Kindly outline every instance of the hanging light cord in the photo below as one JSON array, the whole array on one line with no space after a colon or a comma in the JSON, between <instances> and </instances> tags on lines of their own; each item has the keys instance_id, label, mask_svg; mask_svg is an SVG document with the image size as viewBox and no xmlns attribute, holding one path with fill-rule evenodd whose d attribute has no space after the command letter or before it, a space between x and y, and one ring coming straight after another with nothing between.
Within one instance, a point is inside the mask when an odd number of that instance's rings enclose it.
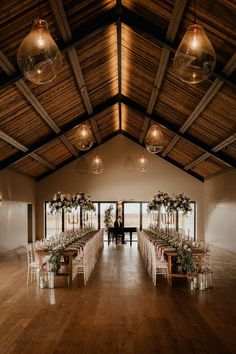
<instances>
[{"instance_id":1,"label":"hanging light cord","mask_svg":"<svg viewBox=\"0 0 236 354\"><path fill-rule=\"evenodd\" d=\"M197 22L196 15L196 0L194 0L194 24L198 23Z\"/></svg>"},{"instance_id":2,"label":"hanging light cord","mask_svg":"<svg viewBox=\"0 0 236 354\"><path fill-rule=\"evenodd\" d=\"M39 0L38 5L39 13L39 17L41 20L42 16L42 11L41 4L41 0Z\"/></svg>"}]
</instances>

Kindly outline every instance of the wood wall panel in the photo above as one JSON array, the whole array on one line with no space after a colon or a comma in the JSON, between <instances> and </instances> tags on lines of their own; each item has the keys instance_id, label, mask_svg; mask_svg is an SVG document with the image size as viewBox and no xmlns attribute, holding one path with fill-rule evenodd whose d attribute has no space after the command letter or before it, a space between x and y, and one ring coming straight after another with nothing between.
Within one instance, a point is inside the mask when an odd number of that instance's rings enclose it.
<instances>
[{"instance_id":1,"label":"wood wall panel","mask_svg":"<svg viewBox=\"0 0 236 354\"><path fill-rule=\"evenodd\" d=\"M71 152L67 149L65 145L58 139L54 139L53 141L37 151L37 154L41 157L50 162L55 166L72 156Z\"/></svg>"},{"instance_id":2,"label":"wood wall panel","mask_svg":"<svg viewBox=\"0 0 236 354\"><path fill-rule=\"evenodd\" d=\"M0 128L4 133L9 135L16 140L23 144L27 146L41 139L52 131L46 124L43 120L38 114L19 92L15 85L4 90L2 95L0 97L1 108L0 111Z\"/></svg>"},{"instance_id":3,"label":"wood wall panel","mask_svg":"<svg viewBox=\"0 0 236 354\"><path fill-rule=\"evenodd\" d=\"M159 62L161 50L160 48L132 31L128 26L122 24L122 93L125 95L138 102L145 107L147 107L150 97L156 74Z\"/></svg>"},{"instance_id":4,"label":"wood wall panel","mask_svg":"<svg viewBox=\"0 0 236 354\"><path fill-rule=\"evenodd\" d=\"M19 171L27 174L35 178L36 177L48 171L48 168L44 165L34 159L30 157L27 157L22 160L14 164L12 167Z\"/></svg>"},{"instance_id":5,"label":"wood wall panel","mask_svg":"<svg viewBox=\"0 0 236 354\"><path fill-rule=\"evenodd\" d=\"M14 147L6 142L0 139L0 161L2 161L7 158L14 155L18 150Z\"/></svg>"},{"instance_id":6,"label":"wood wall panel","mask_svg":"<svg viewBox=\"0 0 236 354\"><path fill-rule=\"evenodd\" d=\"M202 150L197 148L192 144L186 141L187 140L180 139L179 141L170 152L167 156L178 162L182 165L185 166L192 162L194 160L201 156L204 152Z\"/></svg>"},{"instance_id":7,"label":"wood wall panel","mask_svg":"<svg viewBox=\"0 0 236 354\"><path fill-rule=\"evenodd\" d=\"M180 128L184 123L199 102L210 85L210 81L205 82L197 85L190 85L179 80L173 72L172 63L168 69L155 109L156 113L173 123Z\"/></svg>"},{"instance_id":8,"label":"wood wall panel","mask_svg":"<svg viewBox=\"0 0 236 354\"><path fill-rule=\"evenodd\" d=\"M64 0L63 2L65 10L67 14L68 21L72 31L76 31L78 24L83 24L89 21L91 21L97 17L102 16L103 12L107 11L116 5L116 1L114 0Z\"/></svg>"},{"instance_id":9,"label":"wood wall panel","mask_svg":"<svg viewBox=\"0 0 236 354\"><path fill-rule=\"evenodd\" d=\"M96 122L101 138L103 139L105 138L119 129L119 111L118 104L116 104L103 112L97 115L96 116Z\"/></svg>"},{"instance_id":10,"label":"wood wall panel","mask_svg":"<svg viewBox=\"0 0 236 354\"><path fill-rule=\"evenodd\" d=\"M100 36L93 36L88 43L86 42L79 46L77 51L79 58L85 82L92 105L96 105L101 102L118 93L118 78L117 55L117 41L116 26L111 24Z\"/></svg>"},{"instance_id":11,"label":"wood wall panel","mask_svg":"<svg viewBox=\"0 0 236 354\"><path fill-rule=\"evenodd\" d=\"M17 67L17 60L16 58L17 50L23 40L29 33L31 31L33 20L39 18L41 10L42 18L48 22L49 26L49 30L54 40L58 40L60 37L57 27L54 21L54 18L49 5L48 1L41 1L40 10L39 7L39 0L1 0L0 5L0 47L1 49L15 67Z\"/></svg>"},{"instance_id":12,"label":"wood wall panel","mask_svg":"<svg viewBox=\"0 0 236 354\"><path fill-rule=\"evenodd\" d=\"M149 21L153 23L158 26L163 33L167 30L168 24L170 20L174 3L174 0L160 0L156 1L152 0L123 0L122 2L124 6L128 8L133 11L139 15L149 19Z\"/></svg>"},{"instance_id":13,"label":"wood wall panel","mask_svg":"<svg viewBox=\"0 0 236 354\"><path fill-rule=\"evenodd\" d=\"M211 177L210 176L224 171L225 170L229 169L228 168L225 164L222 163L218 160L212 157L209 157L209 158L202 162L196 166L192 168L192 172L193 171L205 178Z\"/></svg>"},{"instance_id":14,"label":"wood wall panel","mask_svg":"<svg viewBox=\"0 0 236 354\"><path fill-rule=\"evenodd\" d=\"M67 57L63 55L63 64L62 68L53 82L43 85L36 85L30 82L29 86L37 98L49 115L54 121L58 126L62 126L85 112L84 102L83 102L79 88L76 82L75 83L74 75L70 67Z\"/></svg>"}]
</instances>

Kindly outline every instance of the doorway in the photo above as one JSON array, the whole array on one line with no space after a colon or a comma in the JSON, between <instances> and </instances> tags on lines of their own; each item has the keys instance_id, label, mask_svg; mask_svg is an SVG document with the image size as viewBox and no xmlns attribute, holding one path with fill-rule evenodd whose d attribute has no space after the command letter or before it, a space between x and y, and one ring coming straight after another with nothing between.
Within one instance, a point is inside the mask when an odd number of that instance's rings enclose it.
<instances>
[{"instance_id":1,"label":"doorway","mask_svg":"<svg viewBox=\"0 0 236 354\"><path fill-rule=\"evenodd\" d=\"M28 236L28 243L32 243L33 241L33 228L32 211L32 204L27 204L27 222L28 226L27 224Z\"/></svg>"}]
</instances>

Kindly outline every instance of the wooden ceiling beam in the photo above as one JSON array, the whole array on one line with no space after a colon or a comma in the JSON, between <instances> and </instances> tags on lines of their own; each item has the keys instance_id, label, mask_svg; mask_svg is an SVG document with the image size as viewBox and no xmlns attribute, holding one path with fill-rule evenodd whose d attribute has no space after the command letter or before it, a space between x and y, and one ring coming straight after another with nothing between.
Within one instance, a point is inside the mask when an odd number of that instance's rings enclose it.
<instances>
[{"instance_id":1,"label":"wooden ceiling beam","mask_svg":"<svg viewBox=\"0 0 236 354\"><path fill-rule=\"evenodd\" d=\"M93 109L84 78L76 49L73 47L67 52L68 56L72 70L73 70L76 81L81 95L86 109L89 115L93 114ZM49 0L49 3L53 12L54 16L56 22L64 42L67 43L72 40L72 34L64 7L62 1L63 0ZM101 143L101 139L97 125L95 119L91 120L91 124L93 131L98 143Z\"/></svg>"},{"instance_id":2,"label":"wooden ceiling beam","mask_svg":"<svg viewBox=\"0 0 236 354\"><path fill-rule=\"evenodd\" d=\"M152 90L147 109L147 113L150 114L152 113L157 102L159 95L164 79L169 64L169 60L171 52L169 48L163 47L161 53L161 55L159 64L154 82L153 88ZM172 43L174 41L182 19L186 7L189 0L176 0L174 4L173 12L169 24L165 38ZM139 140L141 144L145 137L149 124L147 124L148 120L144 119L144 124L142 128L142 132Z\"/></svg>"},{"instance_id":3,"label":"wooden ceiling beam","mask_svg":"<svg viewBox=\"0 0 236 354\"><path fill-rule=\"evenodd\" d=\"M78 46L81 42L89 39L97 34L101 33L110 25L116 23L116 15L115 6L113 8L103 13L102 16L98 16L97 18L87 22L82 25L77 27L75 31L72 34L73 39L65 43L63 40L56 42L59 48L62 53L66 53L72 49ZM0 83L0 90L4 89L13 84L19 80L23 78L23 75L18 68L17 71L9 76L11 77L6 76L5 78L1 78Z\"/></svg>"},{"instance_id":4,"label":"wooden ceiling beam","mask_svg":"<svg viewBox=\"0 0 236 354\"><path fill-rule=\"evenodd\" d=\"M224 148L225 147L229 145L235 141L236 141L236 132L229 137L211 149L212 152L217 152ZM185 170L188 170L197 165L209 157L210 155L209 153L205 153L197 159L193 161L189 164L184 167ZM231 165L228 164L229 168Z\"/></svg>"},{"instance_id":5,"label":"wooden ceiling beam","mask_svg":"<svg viewBox=\"0 0 236 354\"><path fill-rule=\"evenodd\" d=\"M183 171L186 172L192 176L196 178L202 182L204 182L204 178L198 174L192 171L191 170L187 171L184 170L184 166L179 163L176 161L172 159L167 156L168 157L162 157L161 155L155 154L156 155L161 158L169 162L175 166L179 168ZM121 134L125 136L134 142L143 147L144 145L138 142L140 141L132 135L127 132L123 130L121 130Z\"/></svg>"},{"instance_id":6,"label":"wooden ceiling beam","mask_svg":"<svg viewBox=\"0 0 236 354\"><path fill-rule=\"evenodd\" d=\"M224 82L220 81L219 79L215 79L209 88L188 118L179 130L180 133L185 133L189 127L190 127L203 111L215 96L222 86L223 86ZM230 75L236 68L236 53L234 53L234 54L225 66L223 70L226 75ZM164 157L168 154L175 145L173 139L163 152L162 155ZM176 142L177 144L177 139Z\"/></svg>"},{"instance_id":7,"label":"wooden ceiling beam","mask_svg":"<svg viewBox=\"0 0 236 354\"><path fill-rule=\"evenodd\" d=\"M116 7L113 8L105 12L100 16L77 27L73 33L73 39L66 43L63 41L57 42L58 47L62 53L66 53L71 49L79 45L82 40L87 40L97 34L102 32L106 28L117 21ZM142 36L148 36L150 40L162 47L164 47L170 50L170 52L175 53L179 43L172 43L165 38L165 35L157 26L135 13L122 6L122 16L121 21L133 29L134 31ZM212 73L212 77L217 78L234 88L236 88L236 82L235 77L231 77L224 74L220 68L222 68L221 63L217 62L215 71ZM2 78L0 81L0 90L5 88L11 85L23 77L23 76L18 69L14 74L9 77Z\"/></svg>"},{"instance_id":8,"label":"wooden ceiling beam","mask_svg":"<svg viewBox=\"0 0 236 354\"><path fill-rule=\"evenodd\" d=\"M121 98L122 92L122 53L121 34L121 23L122 9L121 0L116 0L116 13L117 19L116 23L117 41L117 48L118 74L118 91L119 99ZM122 114L121 103L119 100L119 127L120 131L122 127Z\"/></svg>"},{"instance_id":9,"label":"wooden ceiling beam","mask_svg":"<svg viewBox=\"0 0 236 354\"><path fill-rule=\"evenodd\" d=\"M55 139L61 138L65 134L67 133L79 125L83 123L96 117L96 115L105 111L109 108L118 103L119 101L118 95L113 97L94 107L94 113L92 117L91 117L86 113L74 119L62 127L60 132L58 133L53 132L41 140L29 146L28 148L24 147L27 151L23 151L23 148L19 149L19 145L15 146L21 151L10 157L0 162L0 170L1 170L27 157L30 153L37 152L41 148L52 142ZM0 138L8 142L4 137L4 133L0 132ZM10 144L14 145L12 139ZM74 153L75 158L77 157ZM79 153L76 151L77 155Z\"/></svg>"},{"instance_id":10,"label":"wooden ceiling beam","mask_svg":"<svg viewBox=\"0 0 236 354\"><path fill-rule=\"evenodd\" d=\"M23 79L18 80L15 84L20 92L22 93L25 98L31 105L45 122L56 134L59 134L61 131L59 127L57 125L49 115L44 108L30 89ZM9 75L15 72L16 71L14 67L1 50L0 53L0 66L2 66L3 70ZM62 141L63 143L69 150L71 152L76 156L78 156L77 153L73 147L66 138L65 136Z\"/></svg>"},{"instance_id":11,"label":"wooden ceiling beam","mask_svg":"<svg viewBox=\"0 0 236 354\"><path fill-rule=\"evenodd\" d=\"M165 38L165 34L158 27L141 16L122 6L122 16L121 21L131 28L142 37L147 36L151 42L152 41L158 45L158 46L167 48L170 52L175 53L178 47L179 43L173 43ZM230 86L235 89L236 87L236 81L234 76L226 75L222 70L221 72L222 64L217 61L215 70L211 74L211 76L217 78Z\"/></svg>"},{"instance_id":12,"label":"wooden ceiling beam","mask_svg":"<svg viewBox=\"0 0 236 354\"><path fill-rule=\"evenodd\" d=\"M35 153L30 153L29 156L34 159L36 160L47 167L52 170L56 170L56 167L51 163L45 159Z\"/></svg>"},{"instance_id":13,"label":"wooden ceiling beam","mask_svg":"<svg viewBox=\"0 0 236 354\"><path fill-rule=\"evenodd\" d=\"M129 98L122 95L122 103L123 103L132 109L137 111L137 113L141 114L145 117L146 116L152 120L160 125L161 125L173 133L177 136L176 140L181 138L189 142L194 145L198 148L205 152L207 152L211 155L215 157L228 165L235 167L236 167L236 161L228 156L221 152L216 152L212 151L212 148L207 144L201 141L188 133L181 133L178 128L174 124L162 117L154 113L148 115L143 107ZM161 157L165 157L167 156L163 156Z\"/></svg>"},{"instance_id":14,"label":"wooden ceiling beam","mask_svg":"<svg viewBox=\"0 0 236 354\"><path fill-rule=\"evenodd\" d=\"M96 149L97 147L102 145L110 140L119 134L121 132L118 130L115 132L114 132L102 140L101 144L96 143L93 146L89 151L97 150ZM65 161L64 161L58 165L57 164L56 170L58 170L64 167L68 164L76 160L77 158L73 156L74 157L71 157ZM48 171L44 173L36 178L36 180L37 182L45 178L54 172L56 171ZM81 151L78 158L79 158L88 153L88 151Z\"/></svg>"},{"instance_id":15,"label":"wooden ceiling beam","mask_svg":"<svg viewBox=\"0 0 236 354\"><path fill-rule=\"evenodd\" d=\"M4 132L0 130L0 139L4 140L5 141L19 150L23 152L28 152L28 148L23 145L8 135L4 133Z\"/></svg>"},{"instance_id":16,"label":"wooden ceiling beam","mask_svg":"<svg viewBox=\"0 0 236 354\"><path fill-rule=\"evenodd\" d=\"M36 154L28 151L30 150L16 140L4 133L5 132L0 131L0 138L18 149L19 150L36 160L38 161L49 168L53 170L55 170L55 166L48 161L44 159Z\"/></svg>"}]
</instances>

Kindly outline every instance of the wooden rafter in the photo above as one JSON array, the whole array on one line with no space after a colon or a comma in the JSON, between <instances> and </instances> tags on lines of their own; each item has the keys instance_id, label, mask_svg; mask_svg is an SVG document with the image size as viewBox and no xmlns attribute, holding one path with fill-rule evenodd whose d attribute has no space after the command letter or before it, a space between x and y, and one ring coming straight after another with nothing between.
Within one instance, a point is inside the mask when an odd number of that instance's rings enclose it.
<instances>
[{"instance_id":1,"label":"wooden rafter","mask_svg":"<svg viewBox=\"0 0 236 354\"><path fill-rule=\"evenodd\" d=\"M49 135L36 143L32 144L29 148L24 148L28 150L20 149L12 143L14 139L11 140L11 144L18 148L22 152L19 152L12 156L0 162L0 170L4 169L21 160L28 156L31 153L35 153L41 148L52 142L55 139L61 138L65 134L67 133L80 124L92 119L93 120L97 114L101 113L119 102L118 95L113 97L94 107L94 116L90 117L86 112L82 116L76 117L68 123L64 125L61 129L59 133L54 132ZM0 138L4 137L4 133L0 132ZM78 156L73 155L76 157ZM2 139L5 140L7 139Z\"/></svg>"},{"instance_id":2,"label":"wooden rafter","mask_svg":"<svg viewBox=\"0 0 236 354\"><path fill-rule=\"evenodd\" d=\"M122 95L122 103L123 103L134 110L138 113L143 114L141 115L146 116L153 121L156 122L164 127L176 135L179 140L181 138L191 143L197 147L198 148L205 152L207 152L211 155L220 160L227 165L233 166L236 167L236 161L227 156L221 152L216 152L212 151L212 149L208 144L204 143L198 139L188 133L181 133L175 125L174 125L164 118L154 113L147 115L146 111L145 110L141 105L126 97ZM166 156L161 156L164 157Z\"/></svg>"},{"instance_id":3,"label":"wooden rafter","mask_svg":"<svg viewBox=\"0 0 236 354\"><path fill-rule=\"evenodd\" d=\"M209 155L213 156L228 165L236 167L236 162L232 159L226 155L219 151L220 149L214 151L210 146L204 143L193 136L187 133L180 133L177 127L162 117L153 113L147 117L160 124L173 133L176 134L176 138L181 138L191 143L206 153L209 153ZM55 139L68 132L80 124L87 121L90 118L87 113L79 117L77 117L64 126L59 134L54 133L43 139L43 140L32 145L29 151L18 153L10 157L5 160L0 162L0 169L5 168L22 159L29 155L30 153L35 152L49 143ZM112 98L94 107L94 116L104 111L115 104L120 102L118 94ZM142 106L130 99L122 95L121 102L133 109L144 116L146 115L146 110ZM228 138L225 142L225 146L231 143L233 141ZM219 146L222 148L224 146Z\"/></svg>"},{"instance_id":4,"label":"wooden rafter","mask_svg":"<svg viewBox=\"0 0 236 354\"><path fill-rule=\"evenodd\" d=\"M170 50L174 54L177 48L177 44L174 44L167 40L158 27L143 17L139 15L124 7L122 7L122 16L121 21L131 28L137 33L141 36L148 36L148 38L158 45L166 48ZM235 89L236 87L236 81L234 77L230 77L230 75L226 75L224 72L219 69L223 65L217 61L215 71L210 75L217 78L230 86Z\"/></svg>"},{"instance_id":5,"label":"wooden rafter","mask_svg":"<svg viewBox=\"0 0 236 354\"><path fill-rule=\"evenodd\" d=\"M163 158L161 155L158 155L159 157L164 159L165 160L169 162L175 166L181 169L182 170L184 170L184 168L181 164L174 160L168 157L168 156ZM144 145L140 143L138 139L137 139L133 136L127 132L123 130L121 130L121 134L125 136L139 145L143 146ZM188 171L184 171L186 172L192 176L203 182L204 180L204 178L198 174L190 170Z\"/></svg>"},{"instance_id":6,"label":"wooden rafter","mask_svg":"<svg viewBox=\"0 0 236 354\"><path fill-rule=\"evenodd\" d=\"M83 99L84 105L89 115L93 114L93 109L84 78L75 46L68 51L68 56L70 63L72 69L80 92ZM62 0L49 0L49 3L52 9L54 16L56 22L63 40L66 43L72 41L72 34L63 5ZM95 135L98 143L101 143L101 138L94 118L91 122L92 129Z\"/></svg>"},{"instance_id":7,"label":"wooden rafter","mask_svg":"<svg viewBox=\"0 0 236 354\"><path fill-rule=\"evenodd\" d=\"M15 83L20 92L23 94L26 99L32 106L37 112L49 127L57 134L58 134L62 131L60 129L49 115L44 108L30 89L23 79L22 79ZM15 72L16 71L14 67L1 50L0 52L0 65L3 69L8 75ZM62 142L69 150L71 152L76 156L78 156L78 154L70 143L66 138L67 137L61 137Z\"/></svg>"},{"instance_id":8,"label":"wooden rafter","mask_svg":"<svg viewBox=\"0 0 236 354\"><path fill-rule=\"evenodd\" d=\"M154 82L154 83L147 109L147 113L150 114L153 112L156 103L163 83L164 79L168 66L171 52L169 48L163 47L161 53L160 61ZM188 0L176 0L174 5L173 12L167 31L166 35L166 39L171 42L174 42L181 21L187 4ZM140 136L139 142L142 143L145 137L150 121L146 116L142 129L142 132Z\"/></svg>"},{"instance_id":9,"label":"wooden rafter","mask_svg":"<svg viewBox=\"0 0 236 354\"><path fill-rule=\"evenodd\" d=\"M14 139L6 134L4 132L0 131L0 138L18 149L19 150L36 160L42 164L53 170L57 169L56 168L55 166L45 159L41 157L35 153L34 152L30 152L29 149Z\"/></svg>"},{"instance_id":10,"label":"wooden rafter","mask_svg":"<svg viewBox=\"0 0 236 354\"><path fill-rule=\"evenodd\" d=\"M203 111L206 108L210 101L214 98L216 94L220 89L223 86L224 82L219 80L220 79L215 79L201 100L198 104L185 122L179 130L180 133L185 133L189 127L190 127ZM235 53L228 62L225 66L223 71L226 75L230 75L235 70L236 66L236 53ZM171 150L179 140L181 138L174 137L174 138L162 153L162 156L165 157Z\"/></svg>"},{"instance_id":11,"label":"wooden rafter","mask_svg":"<svg viewBox=\"0 0 236 354\"><path fill-rule=\"evenodd\" d=\"M118 129L117 131L111 134L105 138L103 140L101 144L95 143L90 150L90 151L95 150L98 146L102 145L110 140L119 134L120 132ZM64 161L58 165L57 166L57 170L58 170L64 167L68 164L76 160L76 157L73 156L68 159ZM44 173L36 178L36 181L39 181L48 176L53 172L50 171L48 171ZM80 157L81 157L86 154L87 154L87 151L81 151ZM192 172L191 170L190 172Z\"/></svg>"},{"instance_id":12,"label":"wooden rafter","mask_svg":"<svg viewBox=\"0 0 236 354\"><path fill-rule=\"evenodd\" d=\"M117 48L118 68L118 91L119 99L121 98L122 92L122 57L121 34L121 23L122 9L121 0L117 0L116 3L116 8L117 20L116 24L117 38ZM121 131L122 123L122 115L121 102L119 102L119 128Z\"/></svg>"},{"instance_id":13,"label":"wooden rafter","mask_svg":"<svg viewBox=\"0 0 236 354\"><path fill-rule=\"evenodd\" d=\"M73 40L66 43L64 42L57 43L59 48L61 52L65 53L69 51L73 48L79 45L82 39L88 39L98 33L100 33L106 28L117 21L116 7L111 9L104 12L102 16L99 16L95 19L93 19L82 25L77 27L72 34ZM122 6L122 14L121 21L133 29L137 33L138 33L142 36L147 35L156 43L163 47L165 47L174 53L176 50L176 45L168 41L160 32L159 28L155 25L144 18ZM228 76L218 68L222 67L221 63L217 63L215 71L212 74L212 76L217 78L234 88L236 88L236 84L235 79ZM15 82L19 80L24 76L18 71L12 75L0 81L0 90L7 87Z\"/></svg>"},{"instance_id":14,"label":"wooden rafter","mask_svg":"<svg viewBox=\"0 0 236 354\"><path fill-rule=\"evenodd\" d=\"M212 147L212 152L215 152L219 151L225 147L229 145L235 141L236 141L236 133L235 133L231 135L231 136L220 143L213 148ZM210 153L205 153L197 159L191 162L191 163L184 167L185 170L188 170L197 165L208 158L210 155Z\"/></svg>"}]
</instances>

